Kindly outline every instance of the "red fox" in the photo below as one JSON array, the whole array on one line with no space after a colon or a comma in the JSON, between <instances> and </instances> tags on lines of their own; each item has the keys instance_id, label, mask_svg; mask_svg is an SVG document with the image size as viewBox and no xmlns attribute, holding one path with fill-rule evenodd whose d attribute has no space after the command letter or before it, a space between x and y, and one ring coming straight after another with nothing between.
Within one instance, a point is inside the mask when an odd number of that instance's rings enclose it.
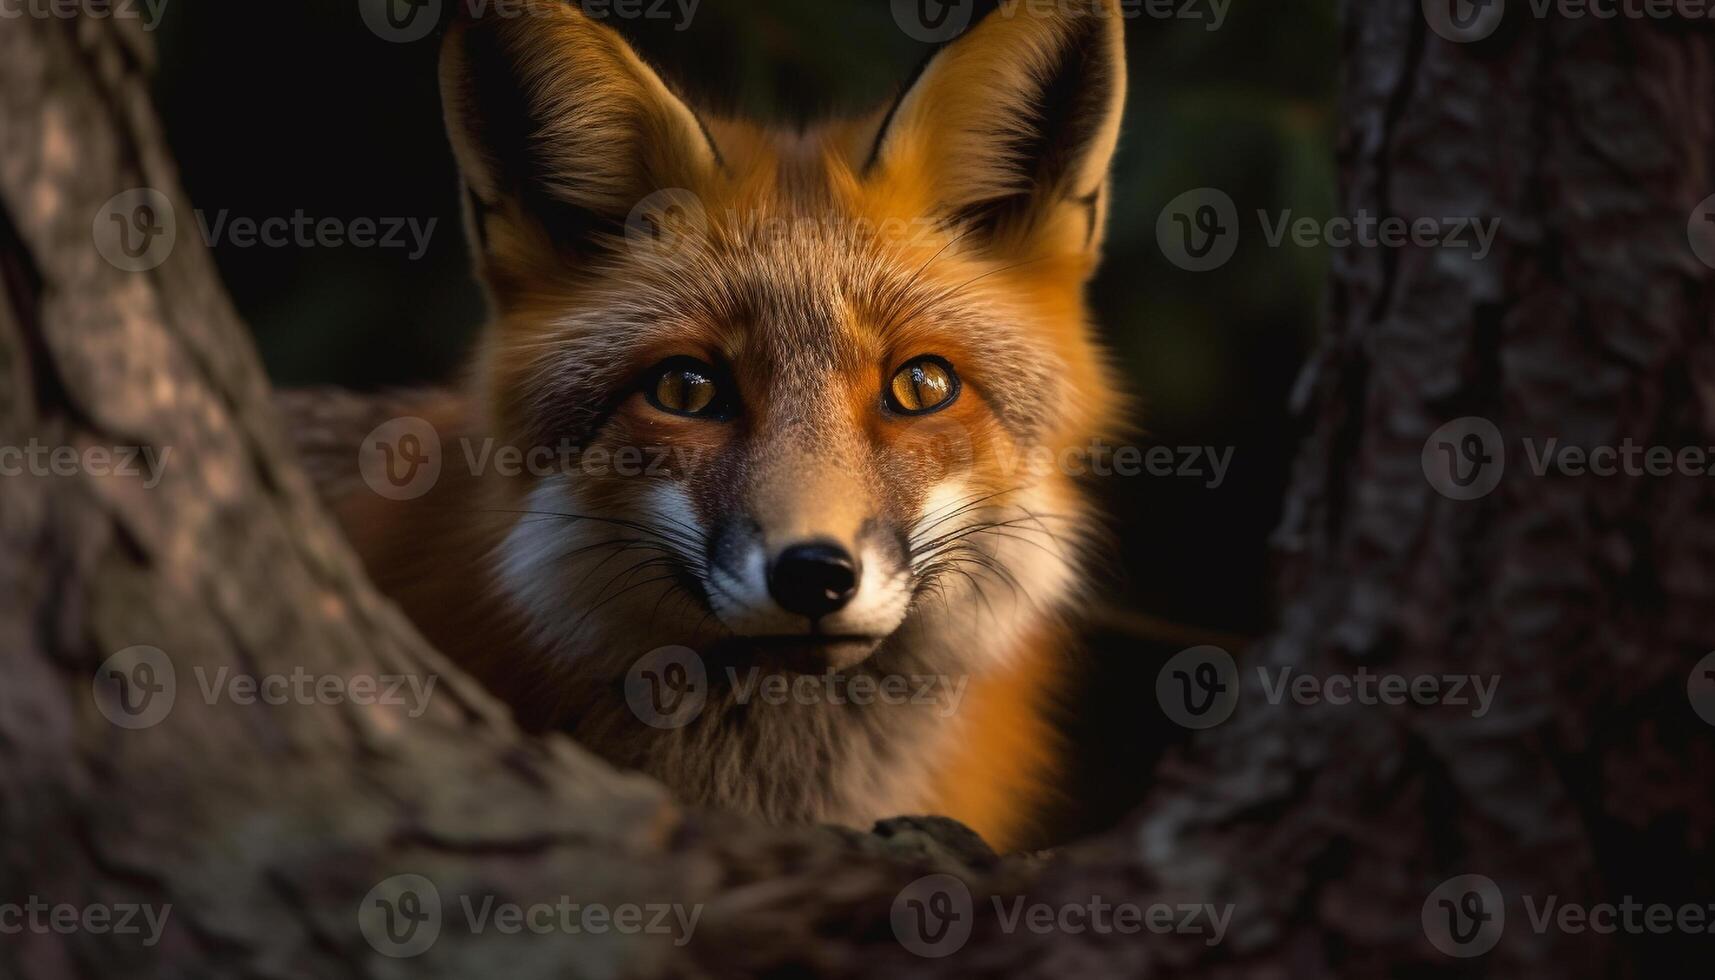
<instances>
[{"instance_id":1,"label":"red fox","mask_svg":"<svg viewBox=\"0 0 1715 980\"><path fill-rule=\"evenodd\" d=\"M440 69L447 128L463 178L470 240L493 313L460 394L408 406L451 446L574 447L579 465L501 472L452 447L432 491L403 503L361 490L339 496L335 508L374 577L433 642L507 699L530 728L560 728L615 764L651 773L689 804L739 810L776 824L868 822L909 812L952 815L1002 849L1036 843L1058 763L1049 711L1060 688L1095 515L1064 467L1040 466L1113 431L1125 404L1084 302L1103 236L1126 80L1118 0L1006 3L933 53L893 101L866 115L786 132L702 113L678 94L615 31L557 0L526 0L524 16L460 16L447 30ZM666 645L692 649L706 668L698 713L676 726L644 724L626 692L639 658ZM870 686L873 696L756 697L754 671Z\"/></svg>"}]
</instances>

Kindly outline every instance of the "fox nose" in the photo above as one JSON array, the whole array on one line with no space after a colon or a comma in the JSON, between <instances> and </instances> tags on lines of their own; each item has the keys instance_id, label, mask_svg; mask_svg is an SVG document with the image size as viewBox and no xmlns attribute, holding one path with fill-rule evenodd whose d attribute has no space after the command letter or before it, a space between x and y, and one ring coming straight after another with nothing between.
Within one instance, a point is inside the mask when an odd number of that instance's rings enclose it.
<instances>
[{"instance_id":1,"label":"fox nose","mask_svg":"<svg viewBox=\"0 0 1715 980\"><path fill-rule=\"evenodd\" d=\"M794 545L784 549L775 560L768 576L769 593L784 610L816 620L845 606L856 592L858 579L857 564L844 548L832 543L818 542Z\"/></svg>"}]
</instances>

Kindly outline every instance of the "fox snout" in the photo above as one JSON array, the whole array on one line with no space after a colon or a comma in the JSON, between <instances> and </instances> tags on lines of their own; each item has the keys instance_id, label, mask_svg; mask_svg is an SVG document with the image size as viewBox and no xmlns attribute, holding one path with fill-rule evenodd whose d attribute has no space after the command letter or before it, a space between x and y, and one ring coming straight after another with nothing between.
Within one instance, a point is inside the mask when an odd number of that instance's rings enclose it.
<instances>
[{"instance_id":1,"label":"fox snout","mask_svg":"<svg viewBox=\"0 0 1715 980\"><path fill-rule=\"evenodd\" d=\"M710 538L707 587L711 607L727 631L746 639L846 648L860 659L902 623L909 600L909 561L903 535L894 521L872 513L871 499L855 482L841 477L820 479L802 474L767 477L749 493L744 515L720 524Z\"/></svg>"}]
</instances>

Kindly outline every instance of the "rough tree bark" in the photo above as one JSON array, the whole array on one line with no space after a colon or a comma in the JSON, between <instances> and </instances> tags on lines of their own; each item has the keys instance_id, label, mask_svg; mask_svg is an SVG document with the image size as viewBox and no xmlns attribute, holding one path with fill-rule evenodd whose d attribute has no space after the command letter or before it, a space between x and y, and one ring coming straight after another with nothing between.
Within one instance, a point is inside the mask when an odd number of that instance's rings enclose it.
<instances>
[{"instance_id":1,"label":"rough tree bark","mask_svg":"<svg viewBox=\"0 0 1715 980\"><path fill-rule=\"evenodd\" d=\"M1494 494L1461 503L1435 493L1418 462L1427 435L1454 416L1487 415L1505 433L1581 444L1715 445L1709 273L1686 248L1686 217L1710 189L1711 41L1707 30L1637 21L1532 21L1463 47L1428 34L1416 4L1347 3L1342 149L1346 207L1379 214L1500 217L1496 254L1468 263L1436 250L1351 250L1337 261L1328 336L1300 391L1308 432L1282 531L1281 626L1249 659L1304 671L1500 674L1496 707L1483 719L1446 708L1270 709L1247 671L1236 714L1164 764L1148 804L1111 834L1040 861L1000 860L913 821L866 835L824 829L785 833L678 808L650 781L614 772L562 738L525 739L495 702L447 666L368 585L285 450L261 371L204 250L185 233L163 266L121 272L91 247L93 217L120 190L163 188L191 226L145 94L149 47L120 20L22 18L0 29L0 446L144 446L173 450L159 487L90 474L0 477L0 902L172 905L159 946L83 930L13 934L0 943L0 973L10 976L652 976L766 972L796 966L849 975L1429 976L1479 970L1510 976L1650 975L1669 962L1670 940L1532 932L1516 897L1709 901L1715 750L1686 698L1687 677L1715 634L1715 518L1700 480L1536 477L1515 457ZM684 947L654 935L509 935L449 927L416 959L382 957L362 936L358 909L376 883L403 872L430 878L450 908L461 894L511 901L702 904L700 924ZM381 705L246 707L199 697L197 669L349 676L433 673L440 685L421 718ZM1232 903L1227 939L1006 930L988 900ZM1429 944L1419 914L1432 888L1464 871L1492 876L1512 900L1505 937L1482 960L1453 960ZM97 705L98 667L137 644L170 650L180 695L165 721L136 731L110 724ZM951 957L922 958L900 944L890 918L902 887L940 870L969 881L971 939Z\"/></svg>"}]
</instances>

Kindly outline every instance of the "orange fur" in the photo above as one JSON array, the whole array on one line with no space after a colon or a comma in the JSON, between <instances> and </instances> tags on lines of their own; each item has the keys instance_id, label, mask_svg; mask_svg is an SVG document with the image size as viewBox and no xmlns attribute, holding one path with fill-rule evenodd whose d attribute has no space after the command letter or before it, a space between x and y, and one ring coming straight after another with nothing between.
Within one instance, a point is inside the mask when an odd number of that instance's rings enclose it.
<instances>
[{"instance_id":1,"label":"orange fur","mask_svg":"<svg viewBox=\"0 0 1715 980\"><path fill-rule=\"evenodd\" d=\"M999 850L1046 845L1044 815L1057 796L1054 782L1063 750L1060 734L1047 716L1054 698L1062 692L1067 662L1060 637L1034 637L1019 653L1018 662L972 681L960 722L968 736L958 740L940 767L934 811L959 819Z\"/></svg>"}]
</instances>

